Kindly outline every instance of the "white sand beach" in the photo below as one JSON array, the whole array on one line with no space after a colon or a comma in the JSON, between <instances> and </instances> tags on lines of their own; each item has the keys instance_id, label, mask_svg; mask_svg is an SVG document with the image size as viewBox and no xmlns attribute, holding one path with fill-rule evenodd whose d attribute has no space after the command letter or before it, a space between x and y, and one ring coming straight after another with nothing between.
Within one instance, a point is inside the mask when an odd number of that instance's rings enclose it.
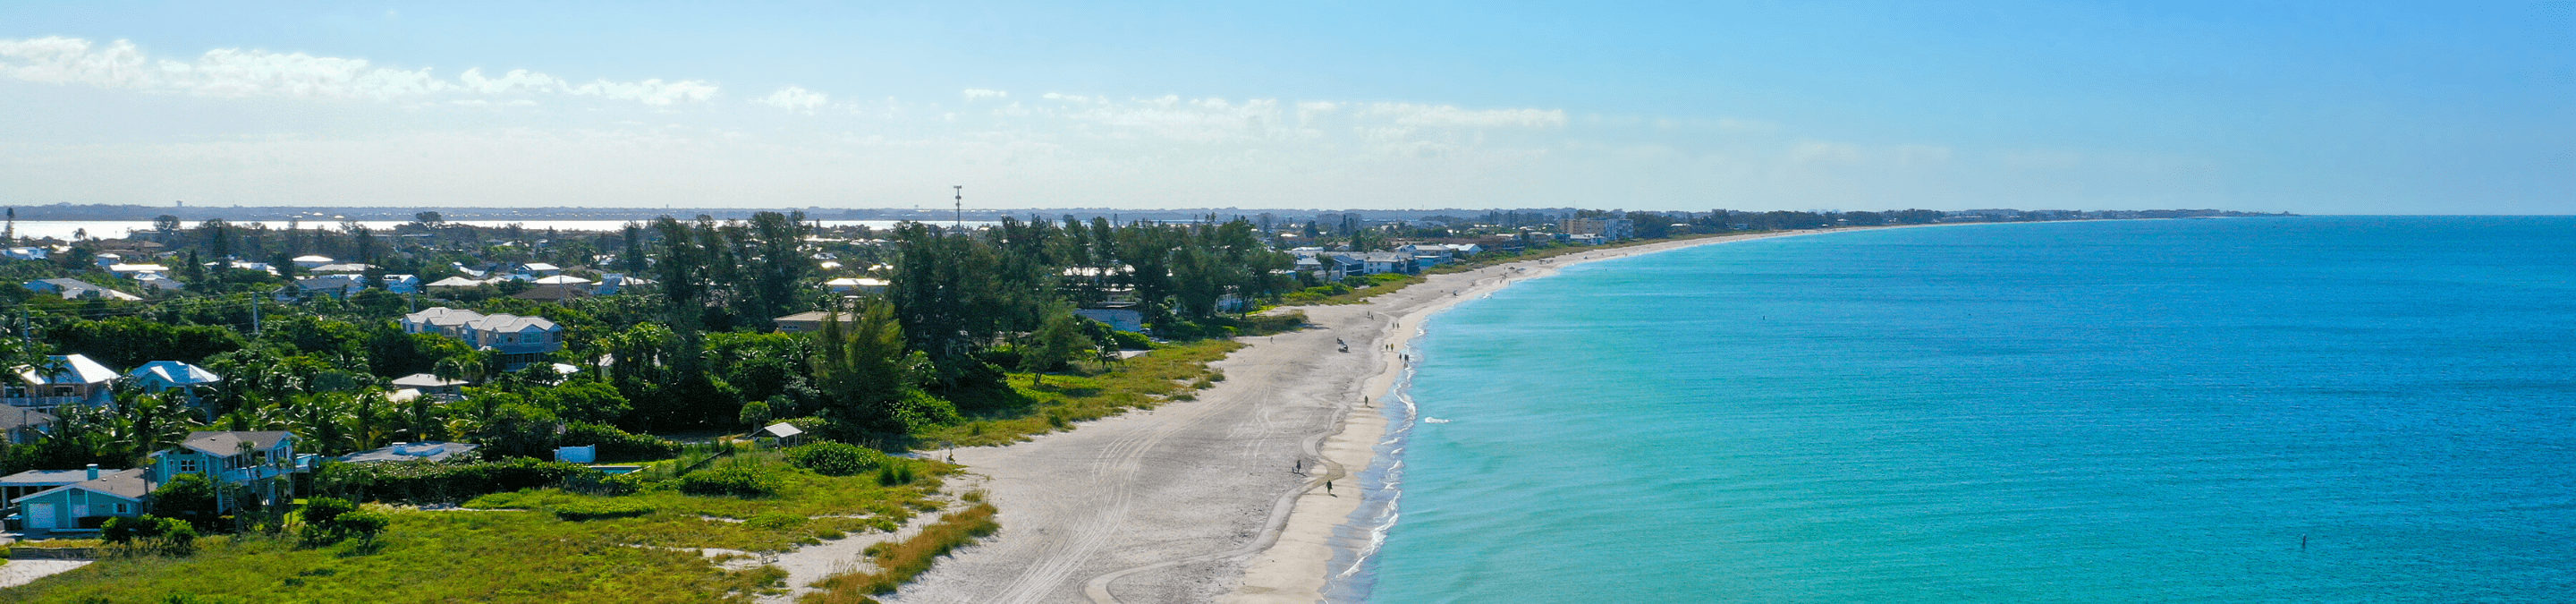
<instances>
[{"instance_id":1,"label":"white sand beach","mask_svg":"<svg viewBox=\"0 0 2576 604\"><path fill-rule=\"evenodd\" d=\"M1251 345L1214 364L1230 378L1190 400L1092 422L1073 430L1010 446L957 449L955 459L983 477L1004 529L980 545L961 550L887 601L899 603L1040 603L1314 602L1320 599L1334 552L1327 539L1360 502L1359 485L1346 474L1368 466L1386 421L1373 404L1400 376L1404 344L1431 314L1522 279L1542 277L1571 264L1786 233L1692 239L1589 251L1444 275L1361 304L1302 307L1313 327L1274 337L1244 338Z\"/></svg>"}]
</instances>

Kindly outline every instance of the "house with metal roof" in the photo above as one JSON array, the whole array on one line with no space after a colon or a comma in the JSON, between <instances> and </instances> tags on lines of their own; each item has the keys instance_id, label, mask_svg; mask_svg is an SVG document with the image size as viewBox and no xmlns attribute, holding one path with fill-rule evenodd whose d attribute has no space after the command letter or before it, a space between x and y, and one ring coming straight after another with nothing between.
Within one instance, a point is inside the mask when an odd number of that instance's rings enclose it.
<instances>
[{"instance_id":1,"label":"house with metal roof","mask_svg":"<svg viewBox=\"0 0 2576 604\"><path fill-rule=\"evenodd\" d=\"M824 286L833 293L840 294L873 293L883 294L890 285L890 281L882 279L861 277L846 277L834 279L824 282Z\"/></svg>"},{"instance_id":2,"label":"house with metal roof","mask_svg":"<svg viewBox=\"0 0 2576 604\"><path fill-rule=\"evenodd\" d=\"M71 278L53 278L28 281L23 285L28 289L41 292L54 293L67 300L93 299L103 299L132 301L143 299L138 296Z\"/></svg>"},{"instance_id":3,"label":"house with metal roof","mask_svg":"<svg viewBox=\"0 0 2576 604\"><path fill-rule=\"evenodd\" d=\"M156 392L178 391L191 403L198 401L205 391L216 387L223 381L222 377L204 368L180 361L152 361L125 374L129 383L146 390Z\"/></svg>"},{"instance_id":4,"label":"house with metal roof","mask_svg":"<svg viewBox=\"0 0 2576 604\"><path fill-rule=\"evenodd\" d=\"M389 446L345 455L334 459L345 463L395 463L412 461L441 462L469 454L477 449L478 445L467 443L437 442L422 442L418 443L394 443Z\"/></svg>"},{"instance_id":5,"label":"house with metal roof","mask_svg":"<svg viewBox=\"0 0 2576 604\"><path fill-rule=\"evenodd\" d=\"M15 379L0 387L0 401L12 406L46 409L67 405L103 406L111 403L111 387L118 374L83 355L52 355L44 364L19 370Z\"/></svg>"}]
</instances>

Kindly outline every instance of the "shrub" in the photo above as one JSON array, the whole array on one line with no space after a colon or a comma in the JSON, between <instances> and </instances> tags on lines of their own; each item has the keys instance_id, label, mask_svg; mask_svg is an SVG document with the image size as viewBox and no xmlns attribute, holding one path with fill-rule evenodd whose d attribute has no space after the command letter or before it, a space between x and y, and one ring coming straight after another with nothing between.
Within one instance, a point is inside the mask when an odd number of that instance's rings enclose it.
<instances>
[{"instance_id":1,"label":"shrub","mask_svg":"<svg viewBox=\"0 0 2576 604\"><path fill-rule=\"evenodd\" d=\"M890 461L879 468L876 477L880 485L887 486L894 486L912 483L916 478L914 464L904 461Z\"/></svg>"},{"instance_id":2,"label":"shrub","mask_svg":"<svg viewBox=\"0 0 2576 604\"><path fill-rule=\"evenodd\" d=\"M885 463L887 456L881 452L849 444L833 442L821 442L790 448L785 453L787 460L797 467L828 476L847 476L867 472Z\"/></svg>"},{"instance_id":3,"label":"shrub","mask_svg":"<svg viewBox=\"0 0 2576 604\"><path fill-rule=\"evenodd\" d=\"M1151 341L1144 335L1139 333L1126 331L1114 331L1109 334L1109 338L1119 349L1128 350L1145 350L1151 348Z\"/></svg>"},{"instance_id":4,"label":"shrub","mask_svg":"<svg viewBox=\"0 0 2576 604\"><path fill-rule=\"evenodd\" d=\"M316 526L327 525L346 513L357 511L357 506L348 500L329 497L315 497L309 499L301 514L307 524Z\"/></svg>"},{"instance_id":5,"label":"shrub","mask_svg":"<svg viewBox=\"0 0 2576 604\"><path fill-rule=\"evenodd\" d=\"M101 527L103 540L134 552L170 555L187 555L193 552L198 533L192 525L179 519L145 515L137 517L117 517L108 519Z\"/></svg>"},{"instance_id":6,"label":"shrub","mask_svg":"<svg viewBox=\"0 0 2576 604\"><path fill-rule=\"evenodd\" d=\"M641 501L608 499L609 500L583 500L560 503L551 507L550 511L564 520L577 521L640 516L652 513L657 508Z\"/></svg>"},{"instance_id":7,"label":"shrub","mask_svg":"<svg viewBox=\"0 0 2576 604\"><path fill-rule=\"evenodd\" d=\"M152 500L157 511L201 523L211 521L216 511L215 487L205 476L199 474L183 473L174 476L152 492Z\"/></svg>"},{"instance_id":8,"label":"shrub","mask_svg":"<svg viewBox=\"0 0 2576 604\"><path fill-rule=\"evenodd\" d=\"M783 485L783 480L772 473L761 468L743 465L734 465L725 467L694 472L680 479L678 488L684 493L699 495L728 495L742 497L763 497L775 494Z\"/></svg>"},{"instance_id":9,"label":"shrub","mask_svg":"<svg viewBox=\"0 0 2576 604\"><path fill-rule=\"evenodd\" d=\"M595 471L578 464L539 461L526 458L515 458L507 461L466 463L369 463L365 464L327 463L316 473L315 481L318 492L355 501L376 501L406 503L439 503L461 501L485 494L555 486L573 478L594 475Z\"/></svg>"},{"instance_id":10,"label":"shrub","mask_svg":"<svg viewBox=\"0 0 2576 604\"><path fill-rule=\"evenodd\" d=\"M301 514L305 522L301 537L306 546L324 545L351 538L372 539L389 524L390 518L382 513L363 511L355 504L347 500L329 497L315 497L308 500Z\"/></svg>"}]
</instances>

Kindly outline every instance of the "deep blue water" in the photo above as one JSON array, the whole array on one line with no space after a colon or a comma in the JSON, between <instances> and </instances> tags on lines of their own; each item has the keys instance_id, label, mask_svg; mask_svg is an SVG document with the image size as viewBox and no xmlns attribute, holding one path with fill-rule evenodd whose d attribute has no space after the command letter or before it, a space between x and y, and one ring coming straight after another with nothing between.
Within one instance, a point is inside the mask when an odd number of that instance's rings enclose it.
<instances>
[{"instance_id":1,"label":"deep blue water","mask_svg":"<svg viewBox=\"0 0 2576 604\"><path fill-rule=\"evenodd\" d=\"M2576 600L2576 217L2306 217L1982 225L1852 232L1724 244L1579 266L1466 304L1429 322L1410 392L1419 410L1408 437L1382 448L1401 452L1395 490L1400 514L1380 552L1342 587L1373 602L2493 602Z\"/></svg>"}]
</instances>

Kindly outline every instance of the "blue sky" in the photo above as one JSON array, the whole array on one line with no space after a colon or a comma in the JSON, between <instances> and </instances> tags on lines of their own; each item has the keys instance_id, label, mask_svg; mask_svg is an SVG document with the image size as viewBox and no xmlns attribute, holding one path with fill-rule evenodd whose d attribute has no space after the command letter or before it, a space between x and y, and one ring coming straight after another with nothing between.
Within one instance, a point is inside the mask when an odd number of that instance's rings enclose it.
<instances>
[{"instance_id":1,"label":"blue sky","mask_svg":"<svg viewBox=\"0 0 2576 604\"><path fill-rule=\"evenodd\" d=\"M1391 208L1579 206L1637 209L2214 208L2312 213L2576 213L2576 3L1805 2L1683 3L547 3L0 3L0 204L93 203L296 205L895 207L944 204L950 184L967 184L970 206Z\"/></svg>"}]
</instances>

